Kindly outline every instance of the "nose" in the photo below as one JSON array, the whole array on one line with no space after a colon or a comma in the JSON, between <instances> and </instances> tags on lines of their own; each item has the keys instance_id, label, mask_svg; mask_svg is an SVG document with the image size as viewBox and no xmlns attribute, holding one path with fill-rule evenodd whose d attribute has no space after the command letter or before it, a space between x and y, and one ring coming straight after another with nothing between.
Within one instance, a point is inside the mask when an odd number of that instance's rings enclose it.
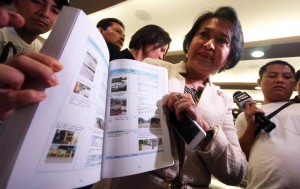
<instances>
[{"instance_id":1,"label":"nose","mask_svg":"<svg viewBox=\"0 0 300 189\"><path fill-rule=\"evenodd\" d=\"M159 60L163 60L164 56L164 54L160 54L158 57Z\"/></svg>"},{"instance_id":2,"label":"nose","mask_svg":"<svg viewBox=\"0 0 300 189\"><path fill-rule=\"evenodd\" d=\"M123 34L120 39L124 42L125 38L125 35Z\"/></svg>"},{"instance_id":3,"label":"nose","mask_svg":"<svg viewBox=\"0 0 300 189\"><path fill-rule=\"evenodd\" d=\"M282 75L278 75L276 78L276 83L282 83L284 81L284 77Z\"/></svg>"},{"instance_id":4,"label":"nose","mask_svg":"<svg viewBox=\"0 0 300 189\"><path fill-rule=\"evenodd\" d=\"M208 40L204 45L204 47L208 50L215 50L214 40L212 39Z\"/></svg>"},{"instance_id":5,"label":"nose","mask_svg":"<svg viewBox=\"0 0 300 189\"><path fill-rule=\"evenodd\" d=\"M39 15L44 18L47 19L49 18L50 10L51 12L51 7L46 5L42 7L39 12Z\"/></svg>"}]
</instances>

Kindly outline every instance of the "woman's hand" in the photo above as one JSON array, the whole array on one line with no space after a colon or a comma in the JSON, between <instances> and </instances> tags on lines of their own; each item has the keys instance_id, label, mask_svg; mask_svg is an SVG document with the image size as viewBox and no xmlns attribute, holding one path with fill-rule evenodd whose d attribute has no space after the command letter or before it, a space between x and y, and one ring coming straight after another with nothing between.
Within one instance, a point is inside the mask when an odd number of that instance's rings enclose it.
<instances>
[{"instance_id":1,"label":"woman's hand","mask_svg":"<svg viewBox=\"0 0 300 189\"><path fill-rule=\"evenodd\" d=\"M62 70L62 65L55 59L40 53L24 51L5 63L6 64L0 64L0 120L9 117L16 108L21 107L28 104L35 103L39 102L46 98L46 94L44 92L31 89L23 89L24 85L33 80L41 83L46 87L57 86L58 82L55 72Z\"/></svg>"},{"instance_id":2,"label":"woman's hand","mask_svg":"<svg viewBox=\"0 0 300 189\"><path fill-rule=\"evenodd\" d=\"M186 114L187 114L193 119L206 131L207 131L211 128L210 127L207 122L203 120L200 116L201 114L191 95L187 93L183 93L171 92L169 95L164 98L163 105L167 107L171 112L175 112L178 121L183 122L186 118Z\"/></svg>"}]
</instances>

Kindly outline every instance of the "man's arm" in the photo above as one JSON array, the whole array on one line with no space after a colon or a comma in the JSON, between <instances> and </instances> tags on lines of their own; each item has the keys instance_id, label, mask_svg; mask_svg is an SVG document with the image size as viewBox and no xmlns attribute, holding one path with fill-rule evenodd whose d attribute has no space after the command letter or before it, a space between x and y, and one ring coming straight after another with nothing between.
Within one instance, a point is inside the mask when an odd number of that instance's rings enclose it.
<instances>
[{"instance_id":1,"label":"man's arm","mask_svg":"<svg viewBox=\"0 0 300 189\"><path fill-rule=\"evenodd\" d=\"M257 124L255 121L255 114L258 113L263 113L263 111L255 106L255 102L248 102L245 107L245 109L244 114L239 115L236 121L235 125L237 129L238 133L239 141L242 149L246 156L247 160L249 160L249 154L255 139L255 133L257 128Z\"/></svg>"}]
</instances>

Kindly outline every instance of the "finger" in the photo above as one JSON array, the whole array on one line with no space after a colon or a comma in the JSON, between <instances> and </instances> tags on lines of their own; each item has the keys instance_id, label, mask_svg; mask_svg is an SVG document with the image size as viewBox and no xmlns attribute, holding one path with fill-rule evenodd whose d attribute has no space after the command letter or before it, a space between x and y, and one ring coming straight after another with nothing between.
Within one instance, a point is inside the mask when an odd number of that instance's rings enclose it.
<instances>
[{"instance_id":1,"label":"finger","mask_svg":"<svg viewBox=\"0 0 300 189\"><path fill-rule=\"evenodd\" d=\"M7 26L9 21L9 17L8 13L5 9L4 7L0 7L0 27L2 27Z\"/></svg>"},{"instance_id":2,"label":"finger","mask_svg":"<svg viewBox=\"0 0 300 189\"><path fill-rule=\"evenodd\" d=\"M18 28L24 25L25 23L25 21L23 17L19 14L13 12L7 11L4 7L0 7L0 27L5 27L3 26L10 27L14 27Z\"/></svg>"},{"instance_id":3,"label":"finger","mask_svg":"<svg viewBox=\"0 0 300 189\"><path fill-rule=\"evenodd\" d=\"M4 120L10 116L14 111L14 109L11 109L7 111L3 112L2 112L0 108L0 120Z\"/></svg>"},{"instance_id":4,"label":"finger","mask_svg":"<svg viewBox=\"0 0 300 189\"><path fill-rule=\"evenodd\" d=\"M23 72L27 75L34 78L37 78L42 81L49 86L54 86L58 84L58 82L57 78L54 73L54 72L59 71L62 69L62 65L56 60L48 56L38 53L36 53L27 51L21 53L8 62L7 64L16 68Z\"/></svg>"},{"instance_id":5,"label":"finger","mask_svg":"<svg viewBox=\"0 0 300 189\"><path fill-rule=\"evenodd\" d=\"M7 26L18 28L23 26L25 24L25 20L24 17L19 14L11 12L8 12L9 20Z\"/></svg>"},{"instance_id":6,"label":"finger","mask_svg":"<svg viewBox=\"0 0 300 189\"><path fill-rule=\"evenodd\" d=\"M166 107L172 112L174 111L174 106L173 108L174 101L173 103L171 102L175 100L171 100L174 98L174 92L171 92L171 93L165 96L163 100L163 105Z\"/></svg>"},{"instance_id":7,"label":"finger","mask_svg":"<svg viewBox=\"0 0 300 189\"><path fill-rule=\"evenodd\" d=\"M246 102L245 107L246 108L253 107L257 104L256 103L255 101L248 101L250 102Z\"/></svg>"},{"instance_id":8,"label":"finger","mask_svg":"<svg viewBox=\"0 0 300 189\"><path fill-rule=\"evenodd\" d=\"M40 91L30 90L24 90L20 91L13 91L5 93L0 93L0 114L1 116L6 117L10 115L13 111L14 109L25 106L26 105L39 102L45 99L47 96L44 92Z\"/></svg>"},{"instance_id":9,"label":"finger","mask_svg":"<svg viewBox=\"0 0 300 189\"><path fill-rule=\"evenodd\" d=\"M194 120L196 116L195 113L195 112L197 108L195 102L193 100L192 96L189 94L184 93L182 96L182 98L176 101L174 105L175 109L175 113L179 121L181 121L185 119L185 114L188 113Z\"/></svg>"},{"instance_id":10,"label":"finger","mask_svg":"<svg viewBox=\"0 0 300 189\"><path fill-rule=\"evenodd\" d=\"M180 99L182 98L182 94L181 93L177 93L176 96L179 100Z\"/></svg>"},{"instance_id":11,"label":"finger","mask_svg":"<svg viewBox=\"0 0 300 189\"><path fill-rule=\"evenodd\" d=\"M179 121L183 121L185 119L185 115L188 111L188 109L191 109L191 101L190 103L188 99L182 99L184 98L177 100L174 104L175 110L175 114L177 118Z\"/></svg>"},{"instance_id":12,"label":"finger","mask_svg":"<svg viewBox=\"0 0 300 189\"><path fill-rule=\"evenodd\" d=\"M0 64L0 88L3 89L10 89L17 90L21 88L24 81L24 75L18 70L10 66L2 64Z\"/></svg>"},{"instance_id":13,"label":"finger","mask_svg":"<svg viewBox=\"0 0 300 189\"><path fill-rule=\"evenodd\" d=\"M46 66L50 68L55 72L58 72L62 70L63 66L57 59L51 57L41 53L30 51L23 51L16 56L19 56L24 57L24 56L29 58L35 60L35 63L38 63Z\"/></svg>"}]
</instances>

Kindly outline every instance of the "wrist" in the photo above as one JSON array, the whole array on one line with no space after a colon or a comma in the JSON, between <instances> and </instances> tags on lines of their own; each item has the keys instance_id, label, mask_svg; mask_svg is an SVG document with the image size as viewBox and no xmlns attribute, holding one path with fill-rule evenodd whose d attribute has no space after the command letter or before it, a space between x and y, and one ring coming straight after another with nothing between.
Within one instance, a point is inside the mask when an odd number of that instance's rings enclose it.
<instances>
[{"instance_id":1,"label":"wrist","mask_svg":"<svg viewBox=\"0 0 300 189\"><path fill-rule=\"evenodd\" d=\"M255 124L255 126L251 125L252 126L248 125L244 131L244 135L245 134L252 136L254 135L257 128Z\"/></svg>"},{"instance_id":2,"label":"wrist","mask_svg":"<svg viewBox=\"0 0 300 189\"><path fill-rule=\"evenodd\" d=\"M206 147L210 142L213 138L215 133L215 132L214 128L210 126L209 130L207 131L206 132L206 137L200 142L200 146L202 150L205 150Z\"/></svg>"},{"instance_id":3,"label":"wrist","mask_svg":"<svg viewBox=\"0 0 300 189\"><path fill-rule=\"evenodd\" d=\"M206 132L206 137L203 139L206 141L210 141L213 137L215 132L213 127L209 126L209 128Z\"/></svg>"}]
</instances>

